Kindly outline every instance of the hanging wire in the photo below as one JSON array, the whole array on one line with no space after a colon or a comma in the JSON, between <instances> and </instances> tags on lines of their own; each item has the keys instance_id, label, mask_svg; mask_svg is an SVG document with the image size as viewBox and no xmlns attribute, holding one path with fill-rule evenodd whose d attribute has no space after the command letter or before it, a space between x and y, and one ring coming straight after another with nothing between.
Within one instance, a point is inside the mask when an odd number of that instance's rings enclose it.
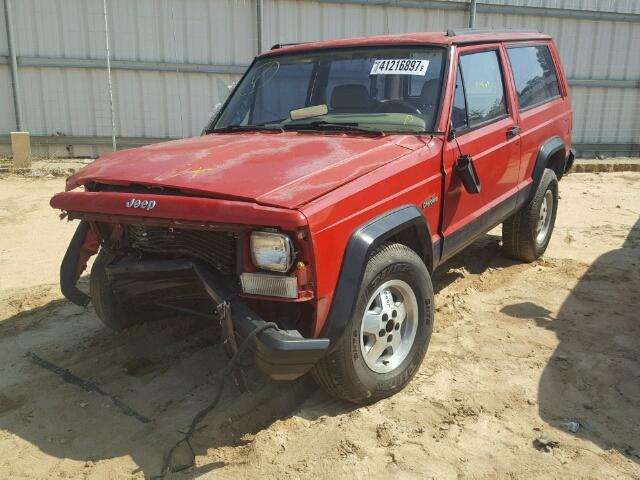
<instances>
[{"instance_id":1,"label":"hanging wire","mask_svg":"<svg viewBox=\"0 0 640 480\"><path fill-rule=\"evenodd\" d=\"M106 52L108 85L110 109L112 133L112 146L114 152L117 149L115 115L113 97L113 93L111 71L109 36L108 24L107 7L107 0L103 0L103 8L104 18L105 34Z\"/></svg>"},{"instance_id":2,"label":"hanging wire","mask_svg":"<svg viewBox=\"0 0 640 480\"><path fill-rule=\"evenodd\" d=\"M270 329L278 330L278 325L272 322L268 322L257 327L248 334L239 346L236 352L223 369L216 373L214 379L214 385L218 388L210 403L196 413L191 422L188 429L182 438L172 446L165 458L160 474L151 478L155 480L163 479L172 472L172 462L174 453L182 444L186 444L191 455L190 461L193 466L196 453L191 443L192 437L201 421L218 405L223 393L225 377L229 376L237 366L243 366L240 360L253 343L253 339L265 330Z\"/></svg>"}]
</instances>

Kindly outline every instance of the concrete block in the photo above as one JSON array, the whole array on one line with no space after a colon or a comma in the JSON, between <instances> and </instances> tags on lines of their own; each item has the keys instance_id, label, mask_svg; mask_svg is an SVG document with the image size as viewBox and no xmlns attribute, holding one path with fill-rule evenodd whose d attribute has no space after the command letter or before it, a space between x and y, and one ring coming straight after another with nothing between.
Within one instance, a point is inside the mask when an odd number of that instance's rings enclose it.
<instances>
[{"instance_id":1,"label":"concrete block","mask_svg":"<svg viewBox=\"0 0 640 480\"><path fill-rule=\"evenodd\" d=\"M27 132L11 132L11 143L13 159L13 164L14 168L31 168L31 153L30 134Z\"/></svg>"},{"instance_id":2,"label":"concrete block","mask_svg":"<svg viewBox=\"0 0 640 480\"><path fill-rule=\"evenodd\" d=\"M579 173L613 172L640 172L640 159L638 158L618 157L620 158L615 158L599 160L595 159L586 160L582 159L577 159L573 165L572 172Z\"/></svg>"}]
</instances>

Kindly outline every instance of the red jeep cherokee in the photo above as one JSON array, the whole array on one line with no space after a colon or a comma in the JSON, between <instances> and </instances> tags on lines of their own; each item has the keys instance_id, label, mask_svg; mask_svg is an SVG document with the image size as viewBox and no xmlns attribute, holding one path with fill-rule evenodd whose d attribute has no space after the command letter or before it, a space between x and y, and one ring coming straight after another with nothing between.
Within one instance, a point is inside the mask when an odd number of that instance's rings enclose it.
<instances>
[{"instance_id":1,"label":"red jeep cherokee","mask_svg":"<svg viewBox=\"0 0 640 480\"><path fill-rule=\"evenodd\" d=\"M170 310L227 317L227 339L251 337L255 364L273 379L293 379L311 371L317 382L335 396L357 403L371 402L396 393L409 382L426 354L434 319L432 270L500 222L505 252L529 263L544 253L554 226L558 202L558 181L571 165L572 112L566 82L555 45L549 36L532 32L460 30L447 32L404 34L275 47L256 58L201 136L108 154L67 179L66 192L54 195L50 205L81 221L61 266L61 288L68 299L84 306L91 300L104 324L118 330ZM96 253L88 296L74 286L89 257Z\"/></svg>"}]
</instances>

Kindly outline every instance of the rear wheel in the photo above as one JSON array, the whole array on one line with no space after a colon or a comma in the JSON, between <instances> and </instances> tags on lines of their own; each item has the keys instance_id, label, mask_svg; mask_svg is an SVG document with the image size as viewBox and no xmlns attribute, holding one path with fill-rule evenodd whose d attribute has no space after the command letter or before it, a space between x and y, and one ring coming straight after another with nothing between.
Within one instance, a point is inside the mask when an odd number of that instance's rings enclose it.
<instances>
[{"instance_id":1,"label":"rear wheel","mask_svg":"<svg viewBox=\"0 0 640 480\"><path fill-rule=\"evenodd\" d=\"M554 171L550 169L545 169L532 200L524 207L503 223L502 235L504 248L508 255L514 258L528 262L532 262L541 256L545 252L552 234L556 218L558 203L558 182Z\"/></svg>"},{"instance_id":2,"label":"rear wheel","mask_svg":"<svg viewBox=\"0 0 640 480\"><path fill-rule=\"evenodd\" d=\"M144 312L139 308L128 302L123 302L117 293L113 290L106 274L105 267L116 258L109 254L105 250L101 249L92 267L90 278L90 292L91 300L98 316L104 324L104 325L113 330L118 331L123 330L136 324L142 323L150 318L151 311Z\"/></svg>"},{"instance_id":3,"label":"rear wheel","mask_svg":"<svg viewBox=\"0 0 640 480\"><path fill-rule=\"evenodd\" d=\"M427 268L415 252L402 244L385 244L373 254L367 264L355 311L342 337L332 351L315 366L312 372L317 382L333 396L355 403L371 403L394 394L406 386L418 369L426 353L431 336L433 321L433 289Z\"/></svg>"}]
</instances>

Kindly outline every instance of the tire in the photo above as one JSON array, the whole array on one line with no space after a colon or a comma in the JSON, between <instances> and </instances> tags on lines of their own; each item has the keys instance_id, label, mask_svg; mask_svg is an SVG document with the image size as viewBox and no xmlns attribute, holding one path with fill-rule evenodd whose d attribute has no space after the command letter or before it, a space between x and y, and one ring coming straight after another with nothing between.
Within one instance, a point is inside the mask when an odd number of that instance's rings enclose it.
<instances>
[{"instance_id":1,"label":"tire","mask_svg":"<svg viewBox=\"0 0 640 480\"><path fill-rule=\"evenodd\" d=\"M424 263L414 251L401 244L384 244L373 253L367 263L354 314L334 349L313 368L312 373L317 383L333 396L357 404L369 404L393 395L405 387L417 371L427 351L432 332L434 315L433 288L429 273ZM364 312L368 312L366 321Z\"/></svg>"},{"instance_id":2,"label":"tire","mask_svg":"<svg viewBox=\"0 0 640 480\"><path fill-rule=\"evenodd\" d=\"M137 308L121 301L117 294L112 289L106 274L105 267L114 260L114 257L101 248L92 268L90 278L90 296L96 312L98 316L105 326L114 331L120 331L147 320L148 316L144 314Z\"/></svg>"},{"instance_id":3,"label":"tire","mask_svg":"<svg viewBox=\"0 0 640 480\"><path fill-rule=\"evenodd\" d=\"M527 262L533 262L544 254L549 242L554 228L558 204L558 181L553 170L546 168L531 201L511 217L504 222L502 230L503 247L506 253L513 258Z\"/></svg>"}]
</instances>

